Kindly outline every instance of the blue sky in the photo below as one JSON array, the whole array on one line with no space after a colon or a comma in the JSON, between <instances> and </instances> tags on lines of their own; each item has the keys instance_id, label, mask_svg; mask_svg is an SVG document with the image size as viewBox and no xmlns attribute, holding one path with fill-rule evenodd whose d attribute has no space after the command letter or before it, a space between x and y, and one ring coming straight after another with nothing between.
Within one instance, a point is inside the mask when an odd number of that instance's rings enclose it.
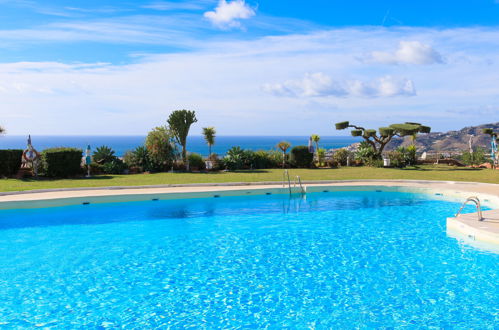
<instances>
[{"instance_id":1,"label":"blue sky","mask_svg":"<svg viewBox=\"0 0 499 330\"><path fill-rule=\"evenodd\" d=\"M201 122L192 131L196 135L202 126L216 126L220 134L272 135L345 134L333 130L332 122L351 119L365 126L378 127L395 122L412 121L424 122L439 131L499 120L499 87L495 73L499 68L499 3L493 0L457 1L279 1L207 0L187 1L16 1L0 0L0 114L0 123L11 134L144 134L152 127L163 124L170 110L184 108L195 109Z\"/></svg>"}]
</instances>

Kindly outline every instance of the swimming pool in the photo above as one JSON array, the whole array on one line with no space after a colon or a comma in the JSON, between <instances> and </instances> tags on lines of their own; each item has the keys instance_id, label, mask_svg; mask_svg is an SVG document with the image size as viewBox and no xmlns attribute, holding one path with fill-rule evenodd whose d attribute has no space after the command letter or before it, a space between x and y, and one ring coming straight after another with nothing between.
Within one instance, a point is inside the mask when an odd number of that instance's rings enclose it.
<instances>
[{"instance_id":1,"label":"swimming pool","mask_svg":"<svg viewBox=\"0 0 499 330\"><path fill-rule=\"evenodd\" d=\"M158 327L262 327L321 328L335 326L339 328L408 327L428 327L493 329L499 320L497 302L499 298L499 255L463 245L446 235L445 219L456 212L460 204L415 193L364 191L307 193L306 197L274 194L268 195L95 204L36 209L0 210L0 297L0 326L9 327L51 326L58 327L126 327L135 328Z\"/></svg>"}]
</instances>

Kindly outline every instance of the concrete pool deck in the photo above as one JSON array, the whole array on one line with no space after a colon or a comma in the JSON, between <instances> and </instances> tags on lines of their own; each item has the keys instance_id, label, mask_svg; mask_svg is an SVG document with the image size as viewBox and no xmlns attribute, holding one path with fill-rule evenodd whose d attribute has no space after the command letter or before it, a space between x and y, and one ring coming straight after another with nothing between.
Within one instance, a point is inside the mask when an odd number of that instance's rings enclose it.
<instances>
[{"instance_id":1,"label":"concrete pool deck","mask_svg":"<svg viewBox=\"0 0 499 330\"><path fill-rule=\"evenodd\" d=\"M301 188L297 185L283 187L282 182L261 182L259 183L233 183L170 185L137 187L116 187L64 189L0 193L0 209L19 208L31 208L68 205L75 204L133 201L160 199L196 198L243 195L282 194L291 192L300 194ZM447 229L450 236L455 236L470 242L477 241L499 246L499 185L491 184L470 182L407 180L343 180L339 181L302 181L306 192L318 192L327 189L344 191L357 190L361 187L365 190L375 190L417 192L430 194L437 198L450 198L458 202L464 202L468 196L478 196L483 204L489 206L494 210L483 212L484 219L478 222L476 213L463 214L456 218L447 218Z\"/></svg>"}]
</instances>

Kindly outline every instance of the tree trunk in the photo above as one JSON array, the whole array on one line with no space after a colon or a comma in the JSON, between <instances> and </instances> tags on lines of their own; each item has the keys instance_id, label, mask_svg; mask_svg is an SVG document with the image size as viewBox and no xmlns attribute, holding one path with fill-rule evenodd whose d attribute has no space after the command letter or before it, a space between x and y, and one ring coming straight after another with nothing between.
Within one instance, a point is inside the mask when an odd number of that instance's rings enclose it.
<instances>
[{"instance_id":1,"label":"tree trunk","mask_svg":"<svg viewBox=\"0 0 499 330\"><path fill-rule=\"evenodd\" d=\"M284 151L283 153L283 160L282 167L284 170L285 166L285 160L286 156L285 158L286 155Z\"/></svg>"},{"instance_id":2,"label":"tree trunk","mask_svg":"<svg viewBox=\"0 0 499 330\"><path fill-rule=\"evenodd\" d=\"M182 159L185 165L186 171L189 171L189 163L187 158L187 154L185 153L187 153L186 146L184 145L182 145Z\"/></svg>"},{"instance_id":3,"label":"tree trunk","mask_svg":"<svg viewBox=\"0 0 499 330\"><path fill-rule=\"evenodd\" d=\"M209 144L209 154L208 159L212 160L211 159L211 153L212 155L211 148L211 144Z\"/></svg>"}]
</instances>

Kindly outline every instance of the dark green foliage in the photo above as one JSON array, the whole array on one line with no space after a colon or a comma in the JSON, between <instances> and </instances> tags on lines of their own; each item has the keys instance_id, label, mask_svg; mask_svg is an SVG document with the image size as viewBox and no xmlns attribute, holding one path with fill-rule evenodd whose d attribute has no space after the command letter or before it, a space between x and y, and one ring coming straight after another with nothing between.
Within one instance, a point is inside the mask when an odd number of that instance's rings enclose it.
<instances>
[{"instance_id":1,"label":"dark green foliage","mask_svg":"<svg viewBox=\"0 0 499 330\"><path fill-rule=\"evenodd\" d=\"M355 137L361 136L363 135L363 131L359 129L355 129L351 131L351 135Z\"/></svg>"},{"instance_id":2,"label":"dark green foliage","mask_svg":"<svg viewBox=\"0 0 499 330\"><path fill-rule=\"evenodd\" d=\"M487 160L486 153L484 149L482 148L478 148L471 153L468 151L463 152L460 158L461 162L466 165L479 165L485 163Z\"/></svg>"},{"instance_id":3,"label":"dark green foliage","mask_svg":"<svg viewBox=\"0 0 499 330\"><path fill-rule=\"evenodd\" d=\"M416 152L417 150L415 145L410 145L406 147L404 153L405 158L406 166L409 166L416 165L417 161L417 157Z\"/></svg>"},{"instance_id":4,"label":"dark green foliage","mask_svg":"<svg viewBox=\"0 0 499 330\"><path fill-rule=\"evenodd\" d=\"M381 155L385 147L392 139L395 136L403 137L404 136L412 136L415 140L417 133L429 133L432 128L416 123L407 122L403 124L393 124L388 127L381 127L379 130L379 137L376 133L376 130L372 129L367 129L355 125L351 125L347 122L342 122L337 124L336 125L337 129L344 129L348 127L354 128L351 132L351 136L360 136L369 144L376 155L376 160L381 160ZM365 150L361 153L370 153Z\"/></svg>"},{"instance_id":5,"label":"dark green foliage","mask_svg":"<svg viewBox=\"0 0 499 330\"><path fill-rule=\"evenodd\" d=\"M271 152L261 150L253 152L252 169L263 169L274 168L278 167L281 162L282 164L282 154L279 152Z\"/></svg>"},{"instance_id":6,"label":"dark green foliage","mask_svg":"<svg viewBox=\"0 0 499 330\"><path fill-rule=\"evenodd\" d=\"M115 153L110 147L103 145L105 146L97 147L93 154L93 161L99 164L104 164L112 161L116 158Z\"/></svg>"},{"instance_id":7,"label":"dark green foliage","mask_svg":"<svg viewBox=\"0 0 499 330\"><path fill-rule=\"evenodd\" d=\"M156 166L153 166L150 157L147 147L143 146L138 146L133 152L133 165L142 169L142 171L149 171L153 170Z\"/></svg>"},{"instance_id":8,"label":"dark green foliage","mask_svg":"<svg viewBox=\"0 0 499 330\"><path fill-rule=\"evenodd\" d=\"M244 150L242 149L238 146L236 146L228 150L225 156L222 160L224 166L229 170L238 170L243 168L244 164Z\"/></svg>"},{"instance_id":9,"label":"dark green foliage","mask_svg":"<svg viewBox=\"0 0 499 330\"><path fill-rule=\"evenodd\" d=\"M491 135L491 136L494 135L494 132L492 128L484 128L482 131L484 134Z\"/></svg>"},{"instance_id":10,"label":"dark green foliage","mask_svg":"<svg viewBox=\"0 0 499 330\"><path fill-rule=\"evenodd\" d=\"M125 154L124 160L126 165L130 168L140 172L149 171L153 172L163 170L165 169L164 165L159 164L154 162L150 157L148 149L144 146L139 146L134 150Z\"/></svg>"},{"instance_id":11,"label":"dark green foliage","mask_svg":"<svg viewBox=\"0 0 499 330\"><path fill-rule=\"evenodd\" d=\"M420 129L419 131L420 133L424 133L427 134L431 132L431 127L423 125L420 125Z\"/></svg>"},{"instance_id":12,"label":"dark green foliage","mask_svg":"<svg viewBox=\"0 0 499 330\"><path fill-rule=\"evenodd\" d=\"M376 136L376 130L374 129L366 129L364 132L364 136L367 137L372 137Z\"/></svg>"},{"instance_id":13,"label":"dark green foliage","mask_svg":"<svg viewBox=\"0 0 499 330\"><path fill-rule=\"evenodd\" d=\"M416 153L416 147L413 145L406 147L399 147L395 150L388 153L388 156L390 160L391 166L401 168L408 166L412 166L416 164L417 160Z\"/></svg>"},{"instance_id":14,"label":"dark green foliage","mask_svg":"<svg viewBox=\"0 0 499 330\"><path fill-rule=\"evenodd\" d=\"M394 129L389 127L383 127L379 128L380 135L383 137L388 137L394 134Z\"/></svg>"},{"instance_id":15,"label":"dark green foliage","mask_svg":"<svg viewBox=\"0 0 499 330\"><path fill-rule=\"evenodd\" d=\"M166 126L161 126L155 128L147 134L145 145L147 150L147 159L143 149L138 150L141 154L143 162L144 170L151 171L161 171L170 169L174 162L177 156L177 151L172 132Z\"/></svg>"},{"instance_id":16,"label":"dark green foliage","mask_svg":"<svg viewBox=\"0 0 499 330\"><path fill-rule=\"evenodd\" d=\"M335 124L336 131L337 130L341 130L345 129L349 127L349 121L343 121L345 122L340 122Z\"/></svg>"},{"instance_id":17,"label":"dark green foliage","mask_svg":"<svg viewBox=\"0 0 499 330\"><path fill-rule=\"evenodd\" d=\"M196 169L201 170L205 168L205 163L202 156L200 154L196 153L190 153L188 157L188 160L191 167Z\"/></svg>"},{"instance_id":18,"label":"dark green foliage","mask_svg":"<svg viewBox=\"0 0 499 330\"><path fill-rule=\"evenodd\" d=\"M126 164L120 159L115 157L112 161L104 163L102 167L103 172L107 174L123 174L128 168Z\"/></svg>"},{"instance_id":19,"label":"dark green foliage","mask_svg":"<svg viewBox=\"0 0 499 330\"><path fill-rule=\"evenodd\" d=\"M12 149L14 150L8 149L10 150L0 150L0 176L11 176L17 173L21 166L23 150L17 149Z\"/></svg>"},{"instance_id":20,"label":"dark green foliage","mask_svg":"<svg viewBox=\"0 0 499 330\"><path fill-rule=\"evenodd\" d=\"M405 159L404 155L400 152L396 150L393 151L389 152L388 153L388 157L390 160L390 166L400 168L402 168L406 166L405 163Z\"/></svg>"},{"instance_id":21,"label":"dark green foliage","mask_svg":"<svg viewBox=\"0 0 499 330\"><path fill-rule=\"evenodd\" d=\"M327 165L331 168L335 168L339 167L339 163L335 160L334 159L330 159L327 161Z\"/></svg>"},{"instance_id":22,"label":"dark green foliage","mask_svg":"<svg viewBox=\"0 0 499 330\"><path fill-rule=\"evenodd\" d=\"M355 154L355 158L360 161L364 164L368 166L377 166L380 160L381 160L381 156L378 154L376 152L373 148L368 142L364 141L362 141L356 153Z\"/></svg>"},{"instance_id":23,"label":"dark green foliage","mask_svg":"<svg viewBox=\"0 0 499 330\"><path fill-rule=\"evenodd\" d=\"M82 150L74 148L52 148L46 149L42 152L42 168L46 176L51 177L71 177L82 173L81 165L82 161Z\"/></svg>"},{"instance_id":24,"label":"dark green foliage","mask_svg":"<svg viewBox=\"0 0 499 330\"><path fill-rule=\"evenodd\" d=\"M407 124L394 124L390 125L390 128L394 129L395 133L400 136L405 136L417 134L419 131L421 126L419 125L409 124L405 123Z\"/></svg>"},{"instance_id":25,"label":"dark green foliage","mask_svg":"<svg viewBox=\"0 0 499 330\"><path fill-rule=\"evenodd\" d=\"M342 166L346 166L347 164L347 158L349 157L350 153L347 149L342 149L336 150L332 156L332 160L334 160L336 164Z\"/></svg>"},{"instance_id":26,"label":"dark green foliage","mask_svg":"<svg viewBox=\"0 0 499 330\"><path fill-rule=\"evenodd\" d=\"M307 146L296 146L291 149L291 164L294 166L301 168L309 168L311 165L313 161L313 154L309 152L309 150Z\"/></svg>"}]
</instances>

